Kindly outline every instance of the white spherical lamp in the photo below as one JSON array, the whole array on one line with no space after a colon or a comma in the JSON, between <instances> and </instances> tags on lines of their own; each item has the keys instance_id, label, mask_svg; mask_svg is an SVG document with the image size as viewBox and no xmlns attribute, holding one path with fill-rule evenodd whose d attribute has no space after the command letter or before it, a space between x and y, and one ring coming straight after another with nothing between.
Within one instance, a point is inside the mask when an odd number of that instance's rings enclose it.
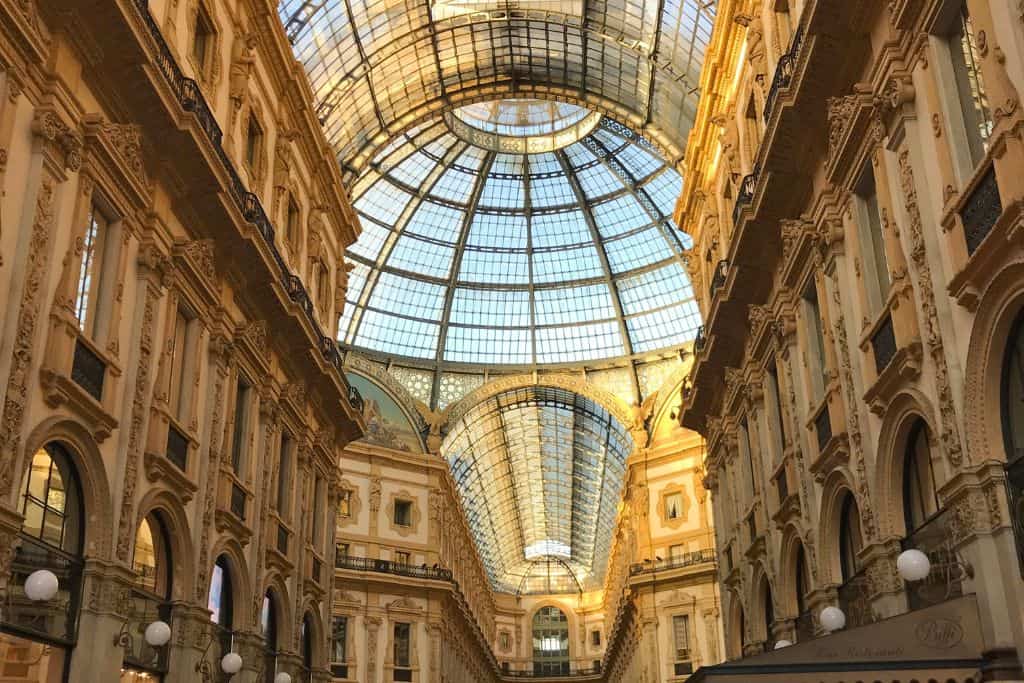
<instances>
[{"instance_id":1,"label":"white spherical lamp","mask_svg":"<svg viewBox=\"0 0 1024 683\"><path fill-rule=\"evenodd\" d=\"M931 564L927 555L922 551L915 549L908 549L898 556L896 564L899 575L906 581L910 582L919 581L925 579L930 572Z\"/></svg>"},{"instance_id":2,"label":"white spherical lamp","mask_svg":"<svg viewBox=\"0 0 1024 683\"><path fill-rule=\"evenodd\" d=\"M224 655L221 661L221 668L223 672L232 675L239 672L242 666L243 661L242 658L238 653L231 652L225 655Z\"/></svg>"},{"instance_id":3,"label":"white spherical lamp","mask_svg":"<svg viewBox=\"0 0 1024 683\"><path fill-rule=\"evenodd\" d=\"M51 571L43 569L35 571L27 577L24 586L24 590L27 597L33 601L48 601L54 598L58 591L59 587L59 582L57 576Z\"/></svg>"},{"instance_id":4,"label":"white spherical lamp","mask_svg":"<svg viewBox=\"0 0 1024 683\"><path fill-rule=\"evenodd\" d=\"M785 639L781 639L775 642L774 649L776 650L783 649L794 644L790 641Z\"/></svg>"},{"instance_id":5,"label":"white spherical lamp","mask_svg":"<svg viewBox=\"0 0 1024 683\"><path fill-rule=\"evenodd\" d=\"M291 683L292 679L288 673L284 672L279 672L274 679L274 683Z\"/></svg>"},{"instance_id":6,"label":"white spherical lamp","mask_svg":"<svg viewBox=\"0 0 1024 683\"><path fill-rule=\"evenodd\" d=\"M837 607L829 606L822 610L819 617L822 627L831 632L837 631L843 629L846 624L846 616L842 610Z\"/></svg>"},{"instance_id":7,"label":"white spherical lamp","mask_svg":"<svg viewBox=\"0 0 1024 683\"><path fill-rule=\"evenodd\" d=\"M161 647L167 644L171 636L171 628L166 622L159 620L149 623L144 632L144 636L146 643L153 647Z\"/></svg>"}]
</instances>

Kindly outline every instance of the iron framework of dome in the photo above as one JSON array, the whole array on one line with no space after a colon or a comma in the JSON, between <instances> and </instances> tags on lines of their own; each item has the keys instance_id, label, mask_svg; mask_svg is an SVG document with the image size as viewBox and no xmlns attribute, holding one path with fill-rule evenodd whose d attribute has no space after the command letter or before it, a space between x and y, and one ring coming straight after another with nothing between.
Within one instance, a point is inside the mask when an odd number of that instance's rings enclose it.
<instances>
[{"instance_id":1,"label":"iron framework of dome","mask_svg":"<svg viewBox=\"0 0 1024 683\"><path fill-rule=\"evenodd\" d=\"M685 236L676 230L670 216L682 179L643 138L605 117L563 148L541 153L506 153L474 144L454 133L449 116L401 135L380 153L354 186L353 199L362 221L362 235L347 255L352 268L339 336L345 345L379 355L442 367L526 367L609 362L615 359L640 358L685 344L693 338L700 321L682 256Z\"/></svg>"},{"instance_id":2,"label":"iron framework of dome","mask_svg":"<svg viewBox=\"0 0 1024 683\"><path fill-rule=\"evenodd\" d=\"M634 443L624 426L600 405L590 399L562 389L536 386L507 391L479 403L452 425L441 449L452 471L469 524L485 566L496 590L512 593L568 593L598 588L603 581L625 472L625 463Z\"/></svg>"},{"instance_id":3,"label":"iron framework of dome","mask_svg":"<svg viewBox=\"0 0 1024 683\"><path fill-rule=\"evenodd\" d=\"M514 4L498 0L280 0L279 15L295 53L310 77L319 118L349 181L359 175L381 147L406 130L437 118L442 112L481 101L521 97L565 100L614 117L654 141L673 163L678 162L695 115L701 65L711 34L716 4L715 0L518 0Z\"/></svg>"}]
</instances>

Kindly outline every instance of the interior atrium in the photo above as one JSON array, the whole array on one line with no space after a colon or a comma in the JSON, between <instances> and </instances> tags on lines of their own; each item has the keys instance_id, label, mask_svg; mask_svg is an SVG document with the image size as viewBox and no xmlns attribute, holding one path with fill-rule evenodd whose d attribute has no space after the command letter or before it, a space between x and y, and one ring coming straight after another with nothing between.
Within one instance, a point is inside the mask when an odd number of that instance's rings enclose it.
<instances>
[{"instance_id":1,"label":"interior atrium","mask_svg":"<svg viewBox=\"0 0 1024 683\"><path fill-rule=\"evenodd\" d=\"M22 0L0 3L0 299L0 652L0 683L501 683L524 679L592 683L1019 683L1024 680L1024 118L1024 4L1005 0Z\"/></svg>"}]
</instances>

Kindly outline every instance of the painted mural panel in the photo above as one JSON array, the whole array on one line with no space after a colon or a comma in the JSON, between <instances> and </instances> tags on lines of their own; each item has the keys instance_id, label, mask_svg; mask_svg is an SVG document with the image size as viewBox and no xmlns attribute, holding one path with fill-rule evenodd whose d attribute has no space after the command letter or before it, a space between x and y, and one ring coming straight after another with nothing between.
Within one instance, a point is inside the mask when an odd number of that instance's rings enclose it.
<instances>
[{"instance_id":1,"label":"painted mural panel","mask_svg":"<svg viewBox=\"0 0 1024 683\"><path fill-rule=\"evenodd\" d=\"M348 382L357 388L364 400L363 414L367 425L367 432L362 440L399 451L422 452L422 446L417 432L406 415L395 401L379 385L360 375L352 373L347 373Z\"/></svg>"}]
</instances>

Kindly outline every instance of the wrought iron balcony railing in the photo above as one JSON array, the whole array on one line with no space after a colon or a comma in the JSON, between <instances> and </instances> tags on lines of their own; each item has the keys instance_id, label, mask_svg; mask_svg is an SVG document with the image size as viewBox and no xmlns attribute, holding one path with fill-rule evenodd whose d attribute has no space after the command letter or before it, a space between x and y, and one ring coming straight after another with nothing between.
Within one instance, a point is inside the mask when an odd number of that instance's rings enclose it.
<instances>
[{"instance_id":1,"label":"wrought iron balcony railing","mask_svg":"<svg viewBox=\"0 0 1024 683\"><path fill-rule=\"evenodd\" d=\"M734 207L732 215L732 219L734 227L738 223L740 214L744 207L748 206L753 200L760 171L756 165L751 173L743 177Z\"/></svg>"},{"instance_id":2,"label":"wrought iron balcony railing","mask_svg":"<svg viewBox=\"0 0 1024 683\"><path fill-rule=\"evenodd\" d=\"M658 571L662 571L716 562L716 551L712 548L707 548L685 553L679 556L634 564L630 566L630 576Z\"/></svg>"},{"instance_id":3,"label":"wrought iron balcony railing","mask_svg":"<svg viewBox=\"0 0 1024 683\"><path fill-rule=\"evenodd\" d=\"M452 572L448 569L437 565L431 566L397 562L372 558L350 556L338 554L335 558L335 568L383 573L409 577L429 579L452 582L453 578Z\"/></svg>"},{"instance_id":4,"label":"wrought iron balcony railing","mask_svg":"<svg viewBox=\"0 0 1024 683\"><path fill-rule=\"evenodd\" d=\"M970 194L960 213L961 221L963 225L968 255L973 254L981 244L994 226L1002 213L1002 207L997 179L995 174L994 167L990 168Z\"/></svg>"},{"instance_id":5,"label":"wrought iron balcony railing","mask_svg":"<svg viewBox=\"0 0 1024 683\"><path fill-rule=\"evenodd\" d=\"M711 280L709 289L710 297L713 300L718 290L725 284L729 271L729 261L723 259L718 262Z\"/></svg>"},{"instance_id":6,"label":"wrought iron balcony railing","mask_svg":"<svg viewBox=\"0 0 1024 683\"><path fill-rule=\"evenodd\" d=\"M769 120L776 100L781 89L789 87L793 78L803 40L803 25L800 25L794 35L789 51L780 58L765 103L763 115L765 122Z\"/></svg>"},{"instance_id":7,"label":"wrought iron balcony railing","mask_svg":"<svg viewBox=\"0 0 1024 683\"><path fill-rule=\"evenodd\" d=\"M829 408L827 402L814 421L816 435L819 452L824 451L832 436L831 422L830 417Z\"/></svg>"},{"instance_id":8,"label":"wrought iron balcony railing","mask_svg":"<svg viewBox=\"0 0 1024 683\"><path fill-rule=\"evenodd\" d=\"M106 369L106 364L95 352L79 339L76 341L73 356L71 372L71 378L97 401L102 401L103 391Z\"/></svg>"},{"instance_id":9,"label":"wrought iron balcony railing","mask_svg":"<svg viewBox=\"0 0 1024 683\"><path fill-rule=\"evenodd\" d=\"M150 12L148 0L134 0L134 4L156 47L156 65L184 110L195 115L200 128L208 139L229 178L228 191L243 217L257 228L278 269L279 278L290 299L303 310L307 321L317 338L317 346L324 358L334 367L343 386L348 387L348 397L353 406L363 404L358 390L348 384L342 371L342 357L336 341L324 334L315 314L315 305L298 276L291 272L274 241L275 230L257 196L247 189L222 145L223 133L195 80L185 76L173 55L155 19Z\"/></svg>"},{"instance_id":10,"label":"wrought iron balcony railing","mask_svg":"<svg viewBox=\"0 0 1024 683\"><path fill-rule=\"evenodd\" d=\"M885 319L874 333L870 341L873 349L876 371L879 375L887 368L897 351L893 325L891 315L886 315Z\"/></svg>"},{"instance_id":11,"label":"wrought iron balcony railing","mask_svg":"<svg viewBox=\"0 0 1024 683\"><path fill-rule=\"evenodd\" d=\"M695 337L694 348L697 353L701 352L705 347L707 342L706 329L704 325L698 327L696 339Z\"/></svg>"}]
</instances>

